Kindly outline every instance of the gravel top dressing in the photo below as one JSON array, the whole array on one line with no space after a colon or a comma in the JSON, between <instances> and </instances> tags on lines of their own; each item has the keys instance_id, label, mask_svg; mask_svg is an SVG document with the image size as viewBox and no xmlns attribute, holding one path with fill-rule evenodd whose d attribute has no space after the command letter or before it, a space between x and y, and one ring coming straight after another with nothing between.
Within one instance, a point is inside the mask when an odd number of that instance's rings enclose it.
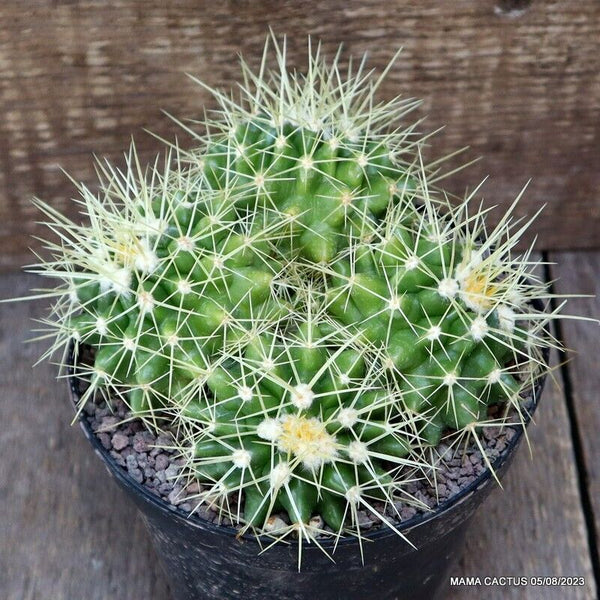
<instances>
[{"instance_id":1,"label":"gravel top dressing","mask_svg":"<svg viewBox=\"0 0 600 600\"><path fill-rule=\"evenodd\" d=\"M183 481L180 476L181 460L174 446L174 435L169 431L156 435L148 430L140 419L131 419L127 408L121 400L114 399L110 408L103 400L101 404L88 402L83 413L103 446L120 466L135 480L175 509L188 516L191 512L203 519L232 526L231 521L225 517L219 519L219 514L205 503L197 508L197 496L203 489L198 483ZM480 449L473 443L452 448L442 443L435 449L440 455L435 481L415 480L404 487L406 498L397 500L393 507L375 503L377 509L396 521L405 521L420 513L426 512L452 497L473 482L486 468L486 463ZM514 436L519 425L511 426L485 427L480 440L491 463L501 454ZM362 531L379 526L382 522L374 514L362 509L359 513L359 524ZM281 521L288 522L287 516L283 513L270 517L272 529L277 529ZM237 501L237 492L231 496L231 504L235 505ZM323 527L321 517L316 517L319 526ZM497 407L490 407L491 413Z\"/></svg>"}]
</instances>

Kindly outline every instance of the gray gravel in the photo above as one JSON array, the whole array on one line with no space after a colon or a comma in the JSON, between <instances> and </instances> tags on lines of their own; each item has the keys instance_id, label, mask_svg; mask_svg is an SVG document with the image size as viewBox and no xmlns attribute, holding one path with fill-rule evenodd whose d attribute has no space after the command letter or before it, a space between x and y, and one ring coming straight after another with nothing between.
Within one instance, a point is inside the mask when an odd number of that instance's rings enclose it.
<instances>
[{"instance_id":1,"label":"gray gravel","mask_svg":"<svg viewBox=\"0 0 600 600\"><path fill-rule=\"evenodd\" d=\"M105 403L99 405L89 402L85 409L87 419L102 445L122 468L136 481L161 498L174 509L189 514L196 505L192 497L202 489L197 482L187 484L178 477L181 469L181 459L171 447L175 439L167 432L158 436L147 430L140 420L125 421L127 417L125 404L117 400L112 413ZM419 480L404 486L407 499L398 500L393 506L375 505L378 511L397 521L404 521L427 509L415 505L415 499L425 507L432 508L459 492L475 480L487 468L481 452L475 445L455 450L442 443L436 450L443 457L432 481ZM481 441L491 462L500 455L517 431L514 427L484 427ZM359 511L359 522L361 529L369 529L381 525L381 520L368 511ZM212 521L218 520L216 512L205 507L199 507L195 512L199 517ZM227 518L220 523L229 524ZM276 515L285 519L287 515Z\"/></svg>"}]
</instances>

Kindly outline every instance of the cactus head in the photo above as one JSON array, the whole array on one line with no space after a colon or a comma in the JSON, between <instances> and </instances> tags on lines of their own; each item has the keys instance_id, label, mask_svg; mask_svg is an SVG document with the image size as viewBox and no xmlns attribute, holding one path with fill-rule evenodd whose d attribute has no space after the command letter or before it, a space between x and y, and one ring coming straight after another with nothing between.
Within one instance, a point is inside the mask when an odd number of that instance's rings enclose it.
<instances>
[{"instance_id":1,"label":"cactus head","mask_svg":"<svg viewBox=\"0 0 600 600\"><path fill-rule=\"evenodd\" d=\"M437 187L439 162L428 167L421 156L422 139L404 118L418 103L397 99L379 105L374 95L381 80L365 70L364 60L344 76L337 60L328 65L318 50L310 56L306 75L287 70L284 46L275 45L277 69L269 71L265 59L256 75L244 64L241 102L215 91L220 108L199 133L192 131L197 145L187 153L172 145L162 168L157 163L143 171L132 147L123 171L103 163L99 196L80 185L81 205L90 223L75 224L40 203L61 241L48 246L53 257L38 266L48 276L64 280L48 322L57 338L52 350L85 344L95 348L93 365L79 365L78 373L91 381L81 404L98 393L123 397L133 413L153 428L175 427L187 475L203 484L197 500L216 506L235 522L259 532L310 539L326 533L360 532L358 509L376 511L377 502L392 507L407 482L430 475L436 461L433 449L443 437L477 436L480 425L508 420L488 418L488 406L501 403L524 415L523 395L548 368L543 353L552 343L543 328L556 313L540 313L531 301L549 297L544 284L532 274L536 264L527 252L517 255L514 249L525 228L508 214L488 233L482 210L471 214L471 196L454 206ZM273 515L285 512L289 525L274 533ZM329 529L313 524L318 514Z\"/></svg>"}]
</instances>

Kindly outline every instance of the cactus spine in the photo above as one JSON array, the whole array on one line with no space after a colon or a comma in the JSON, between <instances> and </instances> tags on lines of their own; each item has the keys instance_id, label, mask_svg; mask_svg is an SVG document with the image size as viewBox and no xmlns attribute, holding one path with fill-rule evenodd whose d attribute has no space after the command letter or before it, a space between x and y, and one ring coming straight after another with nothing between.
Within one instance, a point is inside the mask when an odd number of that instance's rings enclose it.
<instances>
[{"instance_id":1,"label":"cactus spine","mask_svg":"<svg viewBox=\"0 0 600 600\"><path fill-rule=\"evenodd\" d=\"M197 140L195 149L185 152L171 144L164 164L142 169L132 147L124 171L102 163L99 197L81 185L81 206L90 223L78 225L39 202L60 242L47 244L53 258L42 261L36 270L64 281L47 322L56 340L50 351L86 344L95 348L94 363L77 368L91 383L81 403L98 394L123 396L133 413L154 428L176 424L187 475L203 484L197 500L215 505L236 523L280 538L297 531L299 539L314 539L327 532L313 520L317 513L335 534L361 531L356 511L402 497L404 482L431 474L440 437L477 436L480 425L507 421L487 418L490 404L504 404L523 414L522 394L548 369L542 351L553 343L543 328L557 314L537 312L530 301L550 298L544 284L532 274L536 264L527 253L513 252L526 226L507 213L493 232L486 232L484 211L471 212L471 196L454 206L436 186L438 165L425 166L421 154L423 139L404 119L419 103L399 98L379 105L374 97L380 82L361 63L343 75L337 58L329 65L317 50L310 53L306 76L287 70L284 44L274 43L277 69L267 70L267 47L258 74L244 65L240 102L214 91L220 107L199 133L183 125ZM290 524L274 532L272 515L285 512Z\"/></svg>"}]
</instances>

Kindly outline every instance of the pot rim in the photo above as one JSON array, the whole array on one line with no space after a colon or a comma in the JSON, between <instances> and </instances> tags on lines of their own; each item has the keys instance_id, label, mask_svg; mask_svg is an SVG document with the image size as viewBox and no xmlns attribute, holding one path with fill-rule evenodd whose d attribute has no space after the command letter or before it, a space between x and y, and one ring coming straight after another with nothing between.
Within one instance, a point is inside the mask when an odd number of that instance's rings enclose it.
<instances>
[{"instance_id":1,"label":"pot rim","mask_svg":"<svg viewBox=\"0 0 600 600\"><path fill-rule=\"evenodd\" d=\"M248 532L239 537L239 530L232 526L214 523L202 518L195 513L188 515L176 508L172 508L165 500L149 491L147 487L133 479L123 467L119 466L109 452L102 444L82 412L78 418L79 423L95 451L114 475L124 484L132 488L147 502L164 514L198 528L260 544L260 540L271 544L275 539L267 534L258 536ZM403 533L441 516L458 505L468 496L474 493L492 478L492 471L487 466L473 481L457 493L438 504L431 511L418 513L406 521L393 524L397 531ZM535 382L524 401L526 408L523 424L506 424L515 428L515 434L507 444L503 452L492 461L493 471L498 471L516 448L539 403L539 399L543 390L547 375L545 372ZM68 355L67 377L71 401L75 406L80 394L76 387L78 379L73 370L74 352L74 342L70 343ZM319 545L325 549L334 549L339 546L356 543L356 536L346 535L338 538L319 538ZM373 541L398 534L390 528L384 525L360 535L362 539ZM309 540L302 540L303 547L314 546ZM543 348L544 360L548 359L549 349Z\"/></svg>"}]
</instances>

